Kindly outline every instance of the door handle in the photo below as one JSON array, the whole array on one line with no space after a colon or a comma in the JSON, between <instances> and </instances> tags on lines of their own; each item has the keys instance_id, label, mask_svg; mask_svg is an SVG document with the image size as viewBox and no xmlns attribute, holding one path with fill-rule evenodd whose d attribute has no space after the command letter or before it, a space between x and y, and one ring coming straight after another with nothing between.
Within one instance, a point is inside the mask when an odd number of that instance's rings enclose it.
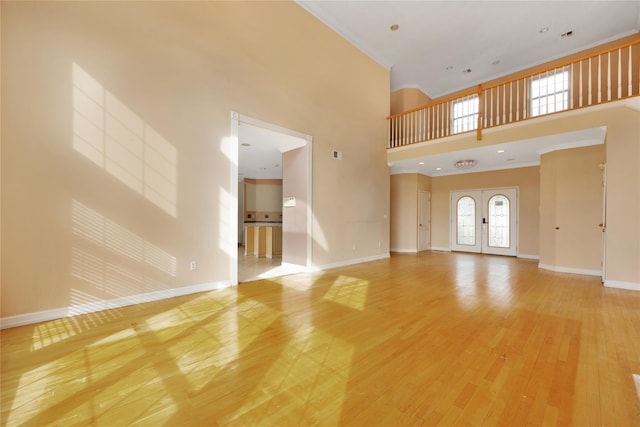
<instances>
[{"instance_id":1,"label":"door handle","mask_svg":"<svg viewBox=\"0 0 640 427\"><path fill-rule=\"evenodd\" d=\"M482 218L482 224L487 224L486 218Z\"/></svg>"}]
</instances>

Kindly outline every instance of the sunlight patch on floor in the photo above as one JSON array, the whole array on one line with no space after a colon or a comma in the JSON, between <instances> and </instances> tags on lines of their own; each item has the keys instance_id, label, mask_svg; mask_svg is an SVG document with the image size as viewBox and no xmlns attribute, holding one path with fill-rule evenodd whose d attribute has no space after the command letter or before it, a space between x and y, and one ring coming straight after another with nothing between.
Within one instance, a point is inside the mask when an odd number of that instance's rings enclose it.
<instances>
[{"instance_id":1,"label":"sunlight patch on floor","mask_svg":"<svg viewBox=\"0 0 640 427\"><path fill-rule=\"evenodd\" d=\"M365 280L342 275L337 278L324 297L326 299L342 305L362 311L365 307L369 282Z\"/></svg>"},{"instance_id":2,"label":"sunlight patch on floor","mask_svg":"<svg viewBox=\"0 0 640 427\"><path fill-rule=\"evenodd\" d=\"M250 425L260 424L267 425L277 425L282 419L283 411L288 412L287 419L294 425L312 420L322 425L335 425L339 423L355 347L350 343L318 329L312 327L299 330L281 353L280 357L274 362L262 380L245 400L247 403L236 411L230 418L219 421ZM289 413L293 402L298 410L294 413Z\"/></svg>"},{"instance_id":3,"label":"sunlight patch on floor","mask_svg":"<svg viewBox=\"0 0 640 427\"><path fill-rule=\"evenodd\" d=\"M278 311L254 300L246 300L234 307L227 310L186 335L184 339L179 340L168 349L175 360L178 368L188 383L189 392L198 392L231 363L239 358L242 351L248 346L281 315Z\"/></svg>"}]
</instances>

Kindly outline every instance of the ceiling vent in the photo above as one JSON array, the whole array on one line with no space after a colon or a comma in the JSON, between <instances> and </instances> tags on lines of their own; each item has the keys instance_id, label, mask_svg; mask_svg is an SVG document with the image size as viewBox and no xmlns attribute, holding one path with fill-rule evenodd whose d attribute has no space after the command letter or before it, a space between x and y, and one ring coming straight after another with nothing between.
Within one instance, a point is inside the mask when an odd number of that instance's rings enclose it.
<instances>
[{"instance_id":1,"label":"ceiling vent","mask_svg":"<svg viewBox=\"0 0 640 427\"><path fill-rule=\"evenodd\" d=\"M573 31L571 30L566 32L562 34L561 35L561 39L564 39L572 36L573 35Z\"/></svg>"}]
</instances>

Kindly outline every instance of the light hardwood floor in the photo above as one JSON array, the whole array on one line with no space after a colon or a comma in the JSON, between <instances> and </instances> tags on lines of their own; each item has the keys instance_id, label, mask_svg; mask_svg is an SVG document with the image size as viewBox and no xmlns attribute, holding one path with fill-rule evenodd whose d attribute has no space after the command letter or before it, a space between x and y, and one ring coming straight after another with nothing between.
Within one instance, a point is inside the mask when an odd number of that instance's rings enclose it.
<instances>
[{"instance_id":1,"label":"light hardwood floor","mask_svg":"<svg viewBox=\"0 0 640 427\"><path fill-rule=\"evenodd\" d=\"M395 255L390 259L314 273L253 282L226 289L2 331L1 424L9 426L80 425L122 426L131 424L157 426L220 425L390 425L640 426L640 403L632 375L640 373L640 292L604 288L596 277L554 273L538 269L535 262L511 258L451 253L428 252L417 255Z\"/></svg>"}]
</instances>

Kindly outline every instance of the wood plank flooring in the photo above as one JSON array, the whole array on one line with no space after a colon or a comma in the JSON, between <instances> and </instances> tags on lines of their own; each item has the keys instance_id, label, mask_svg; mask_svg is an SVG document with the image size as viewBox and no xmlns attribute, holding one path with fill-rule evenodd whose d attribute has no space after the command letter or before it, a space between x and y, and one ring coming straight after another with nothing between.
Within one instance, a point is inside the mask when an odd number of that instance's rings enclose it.
<instances>
[{"instance_id":1,"label":"wood plank flooring","mask_svg":"<svg viewBox=\"0 0 640 427\"><path fill-rule=\"evenodd\" d=\"M310 274L301 274L243 284L237 287L6 330L1 334L1 424L8 426L101 426L300 425L553 426L640 426L640 402L632 374L640 374L640 293L602 287L599 278L538 270L536 262L511 258L453 253L424 252L418 255L395 255L389 259Z\"/></svg>"}]
</instances>

